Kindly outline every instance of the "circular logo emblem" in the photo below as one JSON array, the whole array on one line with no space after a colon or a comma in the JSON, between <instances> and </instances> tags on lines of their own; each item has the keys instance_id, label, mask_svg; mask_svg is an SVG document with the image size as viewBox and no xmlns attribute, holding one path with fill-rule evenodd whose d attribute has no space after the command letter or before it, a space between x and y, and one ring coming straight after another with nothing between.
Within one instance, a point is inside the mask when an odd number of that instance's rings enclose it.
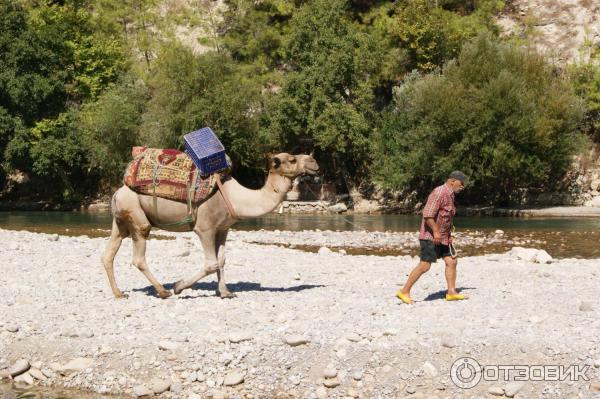
<instances>
[{"instance_id":1,"label":"circular logo emblem","mask_svg":"<svg viewBox=\"0 0 600 399\"><path fill-rule=\"evenodd\" d=\"M456 386L465 389L469 389L474 387L481 381L482 375L482 369L479 363L475 359L468 357L463 357L458 359L453 363L450 371L451 379Z\"/></svg>"}]
</instances>

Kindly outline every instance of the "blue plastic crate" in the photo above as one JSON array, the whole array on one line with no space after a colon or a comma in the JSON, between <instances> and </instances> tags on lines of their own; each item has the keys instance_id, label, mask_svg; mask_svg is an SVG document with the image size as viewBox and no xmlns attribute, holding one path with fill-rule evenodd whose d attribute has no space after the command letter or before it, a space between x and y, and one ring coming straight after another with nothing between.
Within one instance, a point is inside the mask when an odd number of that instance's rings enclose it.
<instances>
[{"instance_id":1,"label":"blue plastic crate","mask_svg":"<svg viewBox=\"0 0 600 399\"><path fill-rule=\"evenodd\" d=\"M190 156L202 175L208 175L219 172L230 167L230 165L226 156L224 147L215 134L208 126L199 130L184 135L184 140L185 152Z\"/></svg>"}]
</instances>

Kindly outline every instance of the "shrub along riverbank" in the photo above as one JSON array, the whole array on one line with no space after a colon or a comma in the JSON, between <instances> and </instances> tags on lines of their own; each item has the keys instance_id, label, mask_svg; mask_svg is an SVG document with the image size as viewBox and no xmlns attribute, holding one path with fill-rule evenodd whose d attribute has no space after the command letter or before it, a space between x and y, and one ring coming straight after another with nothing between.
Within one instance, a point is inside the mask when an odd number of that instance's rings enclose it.
<instances>
[{"instance_id":1,"label":"shrub along riverbank","mask_svg":"<svg viewBox=\"0 0 600 399\"><path fill-rule=\"evenodd\" d=\"M585 187L573 171L573 156L582 153L580 165L590 165L589 148L600 135L600 70L597 53L584 63L558 67L533 51L522 38L500 37L493 17L505 7L501 0L464 1L460 0L396 2L345 0L222 2L205 5L146 0L132 4L109 0L100 1L27 2L12 0L0 4L0 138L2 199L7 200L44 200L62 204L88 202L110 191L120 180L133 144L182 148L182 135L203 126L211 126L219 135L235 165L234 176L248 186L261 185L268 151L315 151L326 181L336 183L338 190L365 195L383 191L411 206L420 200L453 169L463 169L470 177L462 202L498 205L521 203L533 194L560 191L576 197ZM182 29L203 31L193 47Z\"/></svg>"}]
</instances>

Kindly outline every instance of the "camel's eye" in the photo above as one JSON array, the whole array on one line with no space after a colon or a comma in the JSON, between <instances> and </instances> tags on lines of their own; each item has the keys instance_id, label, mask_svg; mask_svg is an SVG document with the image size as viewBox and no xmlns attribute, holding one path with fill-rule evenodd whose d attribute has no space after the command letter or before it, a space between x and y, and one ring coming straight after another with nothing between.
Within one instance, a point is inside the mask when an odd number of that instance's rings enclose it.
<instances>
[{"instance_id":1,"label":"camel's eye","mask_svg":"<svg viewBox=\"0 0 600 399\"><path fill-rule=\"evenodd\" d=\"M293 164L297 162L295 157L291 157L290 159L289 157L289 162Z\"/></svg>"}]
</instances>

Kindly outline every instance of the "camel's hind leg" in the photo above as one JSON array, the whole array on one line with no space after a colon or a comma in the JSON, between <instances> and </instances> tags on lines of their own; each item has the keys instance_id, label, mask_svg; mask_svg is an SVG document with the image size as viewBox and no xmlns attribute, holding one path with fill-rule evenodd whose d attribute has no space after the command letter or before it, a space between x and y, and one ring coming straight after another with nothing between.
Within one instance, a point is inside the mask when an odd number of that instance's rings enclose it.
<instances>
[{"instance_id":1,"label":"camel's hind leg","mask_svg":"<svg viewBox=\"0 0 600 399\"><path fill-rule=\"evenodd\" d=\"M123 238L127 237L128 233L126 228L114 218L113 219L111 235L105 250L102 256L102 261L108 277L109 283L115 298L126 298L127 296L117 286L114 274L114 258L120 247Z\"/></svg>"},{"instance_id":2,"label":"camel's hind leg","mask_svg":"<svg viewBox=\"0 0 600 399\"><path fill-rule=\"evenodd\" d=\"M218 264L217 255L215 247L217 232L213 229L205 230L193 229L199 237L204 251L205 260L202 269L190 278L186 280L180 280L175 283L174 292L177 294L190 287L199 280L204 277L217 271L219 267Z\"/></svg>"},{"instance_id":3,"label":"camel's hind leg","mask_svg":"<svg viewBox=\"0 0 600 399\"><path fill-rule=\"evenodd\" d=\"M158 281L150 271L145 258L146 246L146 241L152 228L146 216L140 208L139 210L134 210L131 214L131 223L129 227L133 242L133 257L132 262L146 277L154 287L161 298L166 298L172 295L171 291L166 290L162 284Z\"/></svg>"}]
</instances>

